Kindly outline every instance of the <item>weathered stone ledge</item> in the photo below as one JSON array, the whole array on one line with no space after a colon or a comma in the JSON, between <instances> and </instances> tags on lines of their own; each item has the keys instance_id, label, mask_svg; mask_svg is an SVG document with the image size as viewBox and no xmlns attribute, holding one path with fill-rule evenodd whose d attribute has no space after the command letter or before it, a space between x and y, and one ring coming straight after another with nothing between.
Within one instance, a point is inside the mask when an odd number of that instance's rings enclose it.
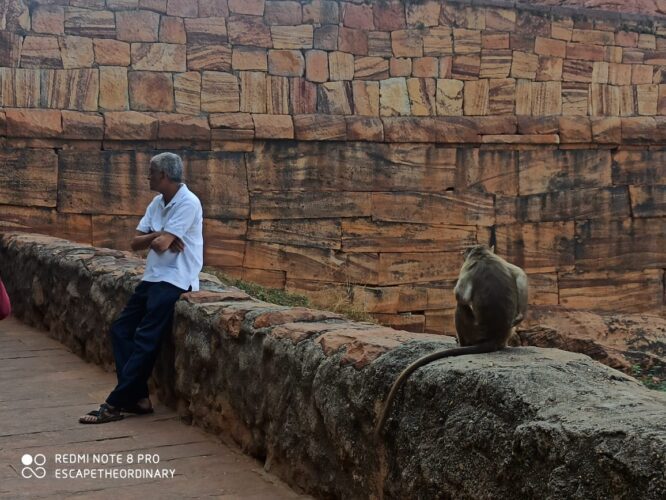
<instances>
[{"instance_id":1,"label":"weathered stone ledge","mask_svg":"<svg viewBox=\"0 0 666 500\"><path fill-rule=\"evenodd\" d=\"M193 423L236 440L250 453L266 460L266 467L318 497L455 498L661 498L666 488L666 396L648 390L629 377L582 356L552 349L516 348L488 355L460 357L433 364L414 374L398 398L382 442L373 442L372 428L383 398L400 370L419 355L452 342L445 338L394 331L374 325L350 322L332 313L281 307L254 300L242 292L205 278L201 292L188 294L177 304L174 334L162 352L154 377L160 397ZM140 277L142 261L127 253L91 247L39 235L7 233L0 237L0 273L12 296L16 315L28 323L43 327L85 359L110 367L112 360L106 331Z\"/></svg>"}]
</instances>

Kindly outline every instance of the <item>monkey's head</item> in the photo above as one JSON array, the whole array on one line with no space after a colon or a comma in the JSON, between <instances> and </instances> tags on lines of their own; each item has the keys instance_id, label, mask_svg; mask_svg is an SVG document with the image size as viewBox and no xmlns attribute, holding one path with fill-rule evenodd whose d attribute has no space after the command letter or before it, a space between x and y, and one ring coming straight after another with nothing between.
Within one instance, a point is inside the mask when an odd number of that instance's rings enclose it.
<instances>
[{"instance_id":1,"label":"monkey's head","mask_svg":"<svg viewBox=\"0 0 666 500\"><path fill-rule=\"evenodd\" d=\"M466 248L463 252L463 256L465 260L472 258L477 258L485 256L494 254L494 247L489 247L485 245L475 245Z\"/></svg>"}]
</instances>

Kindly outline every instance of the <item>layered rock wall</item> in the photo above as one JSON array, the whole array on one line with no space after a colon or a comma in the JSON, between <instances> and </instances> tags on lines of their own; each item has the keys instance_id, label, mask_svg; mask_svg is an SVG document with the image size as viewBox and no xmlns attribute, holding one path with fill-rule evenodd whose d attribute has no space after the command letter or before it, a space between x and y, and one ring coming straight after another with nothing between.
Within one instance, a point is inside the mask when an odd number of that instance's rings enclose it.
<instances>
[{"instance_id":1,"label":"layered rock wall","mask_svg":"<svg viewBox=\"0 0 666 500\"><path fill-rule=\"evenodd\" d=\"M289 482L321 498L628 498L661 499L666 488L666 396L646 389L631 378L578 354L531 347L509 349L498 353L447 359L419 370L407 382L396 401L386 431L379 442L371 437L375 418L394 378L410 361L425 353L454 343L439 336L399 332L371 324L350 322L330 313L300 308L290 309L254 300L239 290L225 288L202 275L202 292L186 294L176 307L173 336L164 346L154 377L161 400L178 409L181 416L210 431L232 438ZM107 330L140 277L142 261L124 252L84 246L49 237L6 233L0 237L0 270L20 319L43 328L85 359L111 367L112 359Z\"/></svg>"},{"instance_id":2,"label":"layered rock wall","mask_svg":"<svg viewBox=\"0 0 666 500\"><path fill-rule=\"evenodd\" d=\"M459 248L471 242L495 242L499 253L529 271L533 303L610 311L664 313L666 253L666 23L657 6L639 5L649 16L564 8L555 1L532 7L511 2L206 0L35 0L0 0L0 227L43 232L105 247L125 248L151 195L145 178L150 155L168 148L185 156L188 182L204 203L207 262L242 278L275 287L351 300L387 324L420 331L451 333L452 283L460 264Z\"/></svg>"}]
</instances>

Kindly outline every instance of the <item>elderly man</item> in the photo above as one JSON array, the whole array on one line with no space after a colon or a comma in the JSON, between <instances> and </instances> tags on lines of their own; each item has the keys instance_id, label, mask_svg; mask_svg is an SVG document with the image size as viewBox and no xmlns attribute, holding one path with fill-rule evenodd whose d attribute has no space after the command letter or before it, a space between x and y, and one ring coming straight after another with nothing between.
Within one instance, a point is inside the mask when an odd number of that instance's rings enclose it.
<instances>
[{"instance_id":1,"label":"elderly man","mask_svg":"<svg viewBox=\"0 0 666 500\"><path fill-rule=\"evenodd\" d=\"M160 153L150 160L150 189L159 193L148 206L131 243L133 251L149 249L144 275L124 309L112 326L111 332L118 384L100 407L79 418L79 423L90 424L103 423L123 419L123 412L145 414L153 412L147 385L163 337L170 332L174 307L181 294L189 290L199 290L198 276L203 264L202 209L200 201L182 182L183 163L180 157L172 153Z\"/></svg>"}]
</instances>

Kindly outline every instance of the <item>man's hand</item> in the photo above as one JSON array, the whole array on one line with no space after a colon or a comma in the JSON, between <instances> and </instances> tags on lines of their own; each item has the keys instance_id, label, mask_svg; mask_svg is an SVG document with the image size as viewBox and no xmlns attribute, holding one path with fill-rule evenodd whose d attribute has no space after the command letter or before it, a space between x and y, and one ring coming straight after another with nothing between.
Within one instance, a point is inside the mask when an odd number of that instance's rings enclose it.
<instances>
[{"instance_id":1,"label":"man's hand","mask_svg":"<svg viewBox=\"0 0 666 500\"><path fill-rule=\"evenodd\" d=\"M182 240L181 239L176 237L173 241L169 247L169 249L173 252L181 252L184 250L185 246Z\"/></svg>"},{"instance_id":2,"label":"man's hand","mask_svg":"<svg viewBox=\"0 0 666 500\"><path fill-rule=\"evenodd\" d=\"M174 235L170 233L164 231L150 243L150 248L158 253L162 253L169 249L175 252L180 252L184 247L183 242Z\"/></svg>"}]
</instances>

